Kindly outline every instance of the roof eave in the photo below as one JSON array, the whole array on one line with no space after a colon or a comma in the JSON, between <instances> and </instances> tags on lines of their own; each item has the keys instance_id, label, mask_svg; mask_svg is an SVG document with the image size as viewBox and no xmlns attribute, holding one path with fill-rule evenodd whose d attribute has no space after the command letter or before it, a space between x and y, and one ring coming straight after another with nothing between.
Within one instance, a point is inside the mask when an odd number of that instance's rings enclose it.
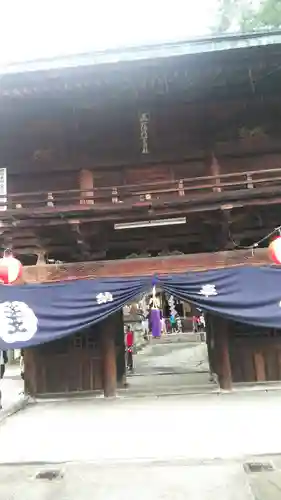
<instances>
[{"instance_id":1,"label":"roof eave","mask_svg":"<svg viewBox=\"0 0 281 500\"><path fill-rule=\"evenodd\" d=\"M217 36L201 37L191 39L140 46L130 47L101 51L95 51L82 54L75 54L48 59L21 62L0 66L0 76L15 74L21 74L30 72L47 71L61 69L68 69L86 66L93 66L156 59L215 52L237 49L256 47L264 47L281 44L281 29L276 31L239 34L230 34Z\"/></svg>"}]
</instances>

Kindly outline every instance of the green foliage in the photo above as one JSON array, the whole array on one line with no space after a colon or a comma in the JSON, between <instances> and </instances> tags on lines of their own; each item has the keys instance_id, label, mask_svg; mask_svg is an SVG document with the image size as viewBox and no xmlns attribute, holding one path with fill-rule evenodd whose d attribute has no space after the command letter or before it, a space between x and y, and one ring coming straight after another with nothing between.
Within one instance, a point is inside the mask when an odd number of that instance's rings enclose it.
<instances>
[{"instance_id":1,"label":"green foliage","mask_svg":"<svg viewBox=\"0 0 281 500\"><path fill-rule=\"evenodd\" d=\"M254 20L256 28L277 28L281 27L281 0L263 0L259 9L257 12Z\"/></svg>"},{"instance_id":2,"label":"green foliage","mask_svg":"<svg viewBox=\"0 0 281 500\"><path fill-rule=\"evenodd\" d=\"M276 29L281 28L281 0L262 0L258 3L251 0L219 0L219 5L217 19L213 32L218 33L225 33L231 31L236 31L247 32L265 29Z\"/></svg>"}]
</instances>

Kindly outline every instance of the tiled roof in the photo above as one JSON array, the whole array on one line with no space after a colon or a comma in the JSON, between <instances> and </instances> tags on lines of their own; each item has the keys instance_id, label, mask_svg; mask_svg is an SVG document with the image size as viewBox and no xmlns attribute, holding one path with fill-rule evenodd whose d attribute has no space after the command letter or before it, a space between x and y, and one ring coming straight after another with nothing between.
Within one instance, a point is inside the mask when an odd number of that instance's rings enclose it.
<instances>
[{"instance_id":1,"label":"tiled roof","mask_svg":"<svg viewBox=\"0 0 281 500\"><path fill-rule=\"evenodd\" d=\"M73 68L81 66L88 66L127 62L146 60L151 59L164 58L203 53L208 53L233 49L240 49L254 47L263 47L281 44L281 30L280 31L260 32L249 34L230 34L222 36L213 36L206 38L197 38L175 42L166 42L157 44L102 51L71 55L49 59L38 60L15 63L0 67L0 75L17 74L38 71L44 71L67 68Z\"/></svg>"}]
</instances>

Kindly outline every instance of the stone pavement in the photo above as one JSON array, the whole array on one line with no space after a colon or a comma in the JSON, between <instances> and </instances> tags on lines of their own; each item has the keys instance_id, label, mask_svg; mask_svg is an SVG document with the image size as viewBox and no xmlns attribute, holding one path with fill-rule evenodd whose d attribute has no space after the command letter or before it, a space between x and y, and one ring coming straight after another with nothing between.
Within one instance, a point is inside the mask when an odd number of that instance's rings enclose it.
<instances>
[{"instance_id":1,"label":"stone pavement","mask_svg":"<svg viewBox=\"0 0 281 500\"><path fill-rule=\"evenodd\" d=\"M69 464L54 466L35 465L37 466L0 467L0 495L2 500L93 500L122 500L126 499L139 500L164 500L254 500L247 478L240 464L219 464L203 466L188 466L176 463L160 464L135 464L99 466L92 464ZM60 475L53 480L35 478L38 473L55 469ZM267 496L261 499L267 500Z\"/></svg>"},{"instance_id":2,"label":"stone pavement","mask_svg":"<svg viewBox=\"0 0 281 500\"><path fill-rule=\"evenodd\" d=\"M27 401L23 394L23 382L20 376L19 365L7 365L4 377L0 382L1 386L2 396L2 404L3 408L0 412L0 422L8 416L13 413L17 411L23 407Z\"/></svg>"},{"instance_id":3,"label":"stone pavement","mask_svg":"<svg viewBox=\"0 0 281 500\"><path fill-rule=\"evenodd\" d=\"M281 457L277 455L281 449L280 419L281 415L281 392L266 393L225 394L198 397L131 400L80 400L65 402L39 403L29 406L23 411L5 420L1 427L0 498L4 500L50 500L58 498L65 500L111 499L120 500L126 497L137 499L158 500L162 499L173 500L190 498L194 500L281 500ZM246 463L265 463L265 469L246 472ZM273 463L273 470L268 470L266 465ZM47 471L49 479L41 477ZM35 478L40 472L41 478Z\"/></svg>"},{"instance_id":4,"label":"stone pavement","mask_svg":"<svg viewBox=\"0 0 281 500\"><path fill-rule=\"evenodd\" d=\"M209 394L197 396L168 396L160 399L151 395L142 399L121 397L111 400L100 398L38 402L28 405L24 410L1 422L0 487L0 498L4 500L50 500L58 498L65 500L109 499L120 500L128 496L137 500L142 498L175 500L190 498L194 500L281 500L281 435L279 431L281 418L281 390L267 391L255 391ZM151 377L150 383L165 386L169 377L177 387L195 377L202 381L207 375L205 346L193 344L192 348L183 345L166 351L155 346L138 357L140 374L132 378L136 381L147 380ZM17 404L22 383L16 368L8 369L3 384L5 411ZM255 464L252 470L246 464ZM263 463L259 470L257 462Z\"/></svg>"},{"instance_id":5,"label":"stone pavement","mask_svg":"<svg viewBox=\"0 0 281 500\"><path fill-rule=\"evenodd\" d=\"M5 420L1 427L1 450L0 463L58 462L73 461L92 461L96 463L123 462L142 460L162 461L183 459L191 462L218 459L239 459L256 455L280 453L281 449L281 398L280 391L240 393L200 396L109 400L95 399L39 403L29 406L23 411ZM14 447L10 445L13 441L22 445Z\"/></svg>"},{"instance_id":6,"label":"stone pavement","mask_svg":"<svg viewBox=\"0 0 281 500\"><path fill-rule=\"evenodd\" d=\"M45 402L31 404L23 411L5 420L1 425L0 486L0 498L4 500L52 500L58 498L65 500L111 499L120 500L128 496L137 500L142 498L175 500L190 498L194 500L281 500L281 435L280 430L281 412L281 391L267 391L181 397L106 400L102 398L78 400ZM246 472L245 464L255 462L265 463L265 469ZM273 471L267 469L267 463L273 463ZM47 472L47 478L41 475Z\"/></svg>"}]
</instances>

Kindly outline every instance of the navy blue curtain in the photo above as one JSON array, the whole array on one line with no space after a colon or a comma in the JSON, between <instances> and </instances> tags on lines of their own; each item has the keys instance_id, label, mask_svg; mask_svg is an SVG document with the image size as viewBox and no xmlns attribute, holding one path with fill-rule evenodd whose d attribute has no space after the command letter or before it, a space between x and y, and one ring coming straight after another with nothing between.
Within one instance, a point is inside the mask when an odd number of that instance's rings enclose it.
<instances>
[{"instance_id":1,"label":"navy blue curtain","mask_svg":"<svg viewBox=\"0 0 281 500\"><path fill-rule=\"evenodd\" d=\"M200 308L218 315L222 315L233 320L263 327L281 328L281 269L274 267L246 267L239 267L199 272L186 273L175 275L158 277L158 284L165 291L184 301L190 301Z\"/></svg>"},{"instance_id":2,"label":"navy blue curtain","mask_svg":"<svg viewBox=\"0 0 281 500\"><path fill-rule=\"evenodd\" d=\"M238 267L218 270L177 274L169 276L149 277L130 279L113 279L105 278L93 280L82 280L52 284L43 284L16 286L0 286L0 349L21 348L32 346L51 341L74 333L103 319L120 309L143 292L151 290L152 284L157 284L165 291L185 301L189 301L204 310L241 322L264 327L281 328L281 269L274 267Z\"/></svg>"},{"instance_id":3,"label":"navy blue curtain","mask_svg":"<svg viewBox=\"0 0 281 500\"><path fill-rule=\"evenodd\" d=\"M151 287L151 278L121 279L110 279L105 278L93 280L80 280L55 284L41 284L17 286L0 286L0 349L11 349L28 347L51 341L74 333L103 319L122 308L126 304Z\"/></svg>"}]
</instances>

